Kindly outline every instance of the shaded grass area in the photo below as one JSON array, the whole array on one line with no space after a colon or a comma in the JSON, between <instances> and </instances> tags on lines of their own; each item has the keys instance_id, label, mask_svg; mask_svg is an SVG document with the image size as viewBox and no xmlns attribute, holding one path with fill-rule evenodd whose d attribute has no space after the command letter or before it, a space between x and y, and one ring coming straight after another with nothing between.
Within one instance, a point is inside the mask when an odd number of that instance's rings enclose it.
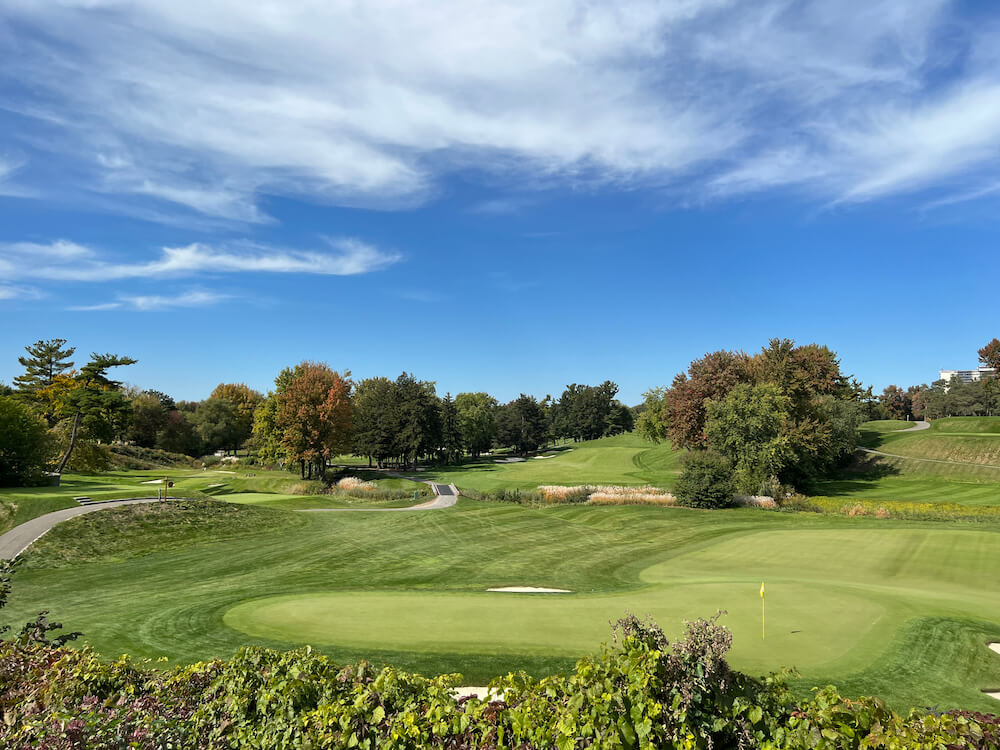
<instances>
[{"instance_id":1,"label":"shaded grass area","mask_svg":"<svg viewBox=\"0 0 1000 750\"><path fill-rule=\"evenodd\" d=\"M964 530L952 524L913 523L741 509L713 512L635 506L621 507L481 505L463 498L455 510L408 514L298 514L267 507L230 506L238 513L254 512L252 533L206 533L212 523L169 523L154 532L113 533L99 514L61 542L81 550L69 576L63 566L71 551L37 547L28 552L30 567L18 574L5 622L20 621L46 606L103 652L187 661L230 654L247 641L284 649L310 642L342 662L364 658L430 674L461 671L474 684L515 668L541 675L566 669L577 655L594 651L607 633L608 622L629 610L657 614L668 633L678 633L681 619L730 611L724 622L735 631L733 666L757 673L787 665L802 669L801 687L831 680L870 693L863 671L882 658L905 664L920 660L927 643L896 639L897 632L917 617L952 622L1000 622L1000 562L995 553L1000 535L987 528ZM993 665L978 658L926 666L917 685L878 687L896 706L938 704L989 709L992 704L977 691L1000 680L1000 656ZM276 597L297 597L331 602L326 608L294 607L271 620L272 634L251 635L226 625L226 614ZM536 585L571 589L576 594L545 597L482 593L485 588L507 585ZM758 587L768 580L770 636L761 643ZM374 620L361 619L365 596L384 609ZM423 622L445 624L449 633L427 633ZM309 638L295 629L314 613Z\"/></svg>"}]
</instances>

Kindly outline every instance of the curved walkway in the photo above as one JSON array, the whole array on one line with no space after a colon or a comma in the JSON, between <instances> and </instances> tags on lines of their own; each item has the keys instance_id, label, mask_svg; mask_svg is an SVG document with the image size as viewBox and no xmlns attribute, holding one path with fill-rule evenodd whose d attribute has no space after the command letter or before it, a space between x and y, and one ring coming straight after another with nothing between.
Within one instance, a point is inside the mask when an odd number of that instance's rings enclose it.
<instances>
[{"instance_id":1,"label":"curved walkway","mask_svg":"<svg viewBox=\"0 0 1000 750\"><path fill-rule=\"evenodd\" d=\"M138 498L100 502L51 512L27 521L0 535L0 559L12 559L28 548L31 544L46 533L57 524L74 517L106 508L133 504L157 502L158 498ZM167 498L171 500L178 498Z\"/></svg>"},{"instance_id":2,"label":"curved walkway","mask_svg":"<svg viewBox=\"0 0 1000 750\"><path fill-rule=\"evenodd\" d=\"M920 420L922 421L916 421L913 427L898 431L899 432L913 432L925 430L930 428L930 421Z\"/></svg>"}]
</instances>

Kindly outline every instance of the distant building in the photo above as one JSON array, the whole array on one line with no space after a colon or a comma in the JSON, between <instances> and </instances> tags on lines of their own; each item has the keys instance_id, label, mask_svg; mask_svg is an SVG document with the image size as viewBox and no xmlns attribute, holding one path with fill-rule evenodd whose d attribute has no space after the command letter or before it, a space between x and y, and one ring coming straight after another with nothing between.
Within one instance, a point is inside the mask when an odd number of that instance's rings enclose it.
<instances>
[{"instance_id":1,"label":"distant building","mask_svg":"<svg viewBox=\"0 0 1000 750\"><path fill-rule=\"evenodd\" d=\"M981 366L974 370L940 370L940 379L949 382L954 378L958 378L961 382L966 384L979 381L985 378L996 377L996 370L993 368Z\"/></svg>"}]
</instances>

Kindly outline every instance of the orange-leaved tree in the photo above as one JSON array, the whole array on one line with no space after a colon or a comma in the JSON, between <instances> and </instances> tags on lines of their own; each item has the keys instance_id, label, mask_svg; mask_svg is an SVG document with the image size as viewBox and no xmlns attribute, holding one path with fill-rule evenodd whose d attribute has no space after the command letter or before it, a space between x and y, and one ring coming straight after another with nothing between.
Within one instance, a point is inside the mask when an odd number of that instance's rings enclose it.
<instances>
[{"instance_id":1,"label":"orange-leaved tree","mask_svg":"<svg viewBox=\"0 0 1000 750\"><path fill-rule=\"evenodd\" d=\"M314 469L318 478L324 478L328 458L350 451L352 425L350 372L345 370L344 377L325 364L306 361L300 364L282 392L277 395L278 407L276 423L281 435L281 441L290 460L299 461L302 478L313 478Z\"/></svg>"}]
</instances>

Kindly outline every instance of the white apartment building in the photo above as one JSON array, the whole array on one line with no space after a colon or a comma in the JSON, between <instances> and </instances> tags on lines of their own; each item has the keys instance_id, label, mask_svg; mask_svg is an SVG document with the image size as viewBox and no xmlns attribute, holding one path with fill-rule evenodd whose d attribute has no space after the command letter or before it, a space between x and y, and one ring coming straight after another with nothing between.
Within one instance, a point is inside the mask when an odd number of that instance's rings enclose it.
<instances>
[{"instance_id":1,"label":"white apartment building","mask_svg":"<svg viewBox=\"0 0 1000 750\"><path fill-rule=\"evenodd\" d=\"M940 370L940 379L945 381L946 383L957 377L961 382L966 383L977 382L983 379L996 376L996 369L987 367L981 366L974 370Z\"/></svg>"}]
</instances>

